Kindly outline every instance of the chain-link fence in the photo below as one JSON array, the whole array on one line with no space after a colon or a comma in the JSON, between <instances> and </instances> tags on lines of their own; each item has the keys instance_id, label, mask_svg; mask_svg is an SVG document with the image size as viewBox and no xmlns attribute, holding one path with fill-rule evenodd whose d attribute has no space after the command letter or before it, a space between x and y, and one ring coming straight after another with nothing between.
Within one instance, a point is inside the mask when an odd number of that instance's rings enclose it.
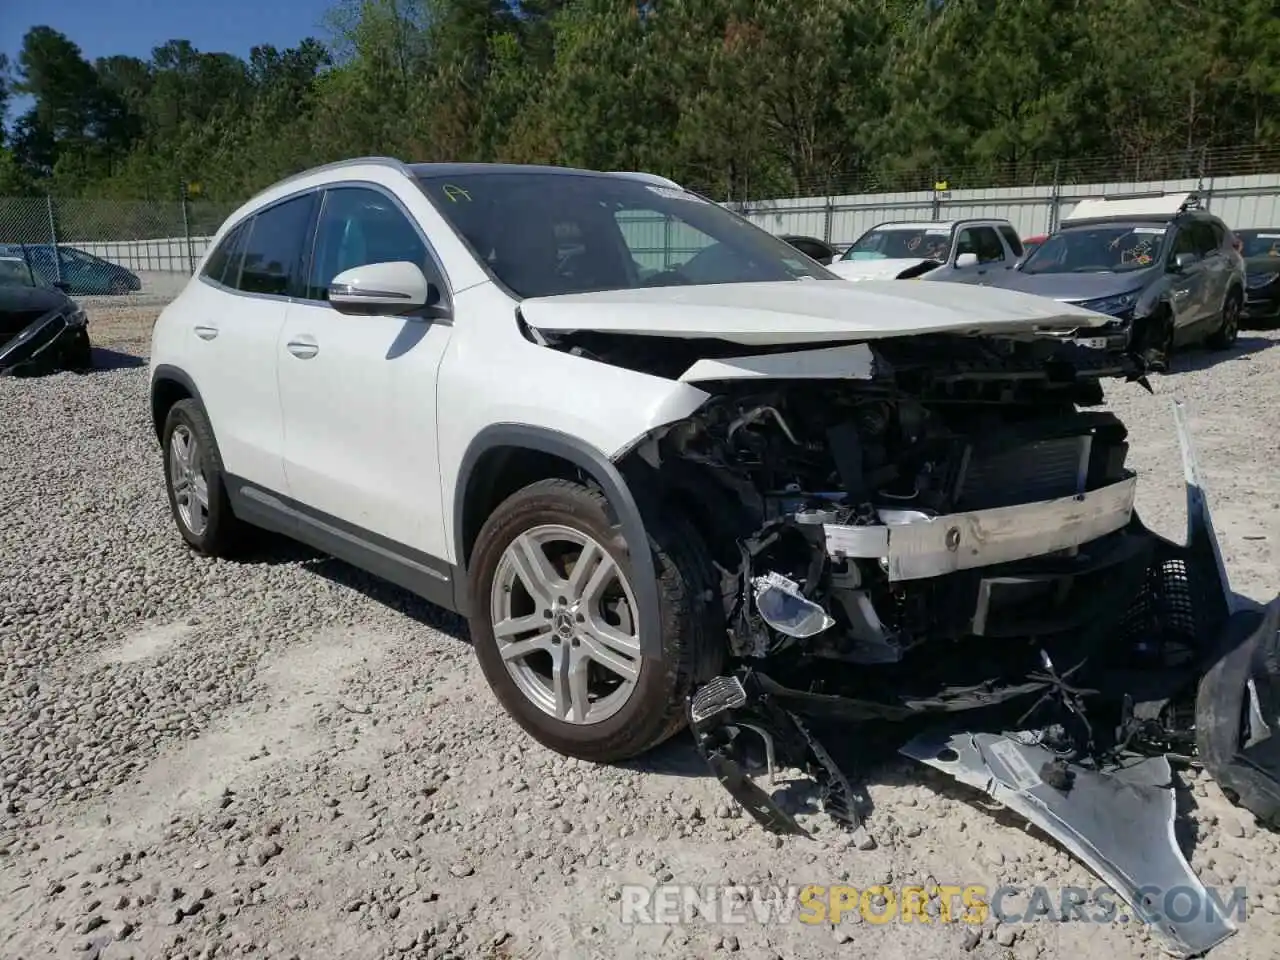
<instances>
[{"instance_id":1,"label":"chain-link fence","mask_svg":"<svg viewBox=\"0 0 1280 960\"><path fill-rule=\"evenodd\" d=\"M16 260L37 282L59 286L76 297L112 296L162 304L173 297L193 271L213 233L235 205L188 200L182 195L175 201L134 201L81 198L36 197L0 198L0 257L12 266Z\"/></svg>"}]
</instances>

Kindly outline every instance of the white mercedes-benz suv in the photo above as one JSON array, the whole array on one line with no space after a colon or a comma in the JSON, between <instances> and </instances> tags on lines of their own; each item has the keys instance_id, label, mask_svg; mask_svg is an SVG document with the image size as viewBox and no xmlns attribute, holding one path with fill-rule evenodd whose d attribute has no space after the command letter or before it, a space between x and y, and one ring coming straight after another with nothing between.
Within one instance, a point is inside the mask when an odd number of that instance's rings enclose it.
<instances>
[{"instance_id":1,"label":"white mercedes-benz suv","mask_svg":"<svg viewBox=\"0 0 1280 960\"><path fill-rule=\"evenodd\" d=\"M1242 713L1222 700L1183 711L1232 616L1205 511L1195 510L1187 547L1158 538L1137 520L1125 425L1102 407L1104 378L1143 380L1139 359L1092 345L1087 333L1110 318L1036 296L979 286L871 281L851 285L747 220L662 177L549 167L407 163L375 157L325 166L287 179L248 201L219 229L192 280L154 326L150 406L178 531L198 552L231 555L252 527L294 537L465 616L483 672L504 709L540 742L566 754L604 762L643 753L688 722L716 771L765 820L775 815L742 786L731 747L743 729L765 733L771 760L806 762L827 771L835 808L849 792L804 716L857 724L970 713L995 729L1039 729L1025 763L1102 762L1119 748L1192 751L1207 729L1222 735L1208 762L1244 798L1258 765L1231 765ZM1274 642L1277 606L1270 625L1244 624L1254 646ZM1229 674L1216 688L1243 698L1243 675Z\"/></svg>"}]
</instances>

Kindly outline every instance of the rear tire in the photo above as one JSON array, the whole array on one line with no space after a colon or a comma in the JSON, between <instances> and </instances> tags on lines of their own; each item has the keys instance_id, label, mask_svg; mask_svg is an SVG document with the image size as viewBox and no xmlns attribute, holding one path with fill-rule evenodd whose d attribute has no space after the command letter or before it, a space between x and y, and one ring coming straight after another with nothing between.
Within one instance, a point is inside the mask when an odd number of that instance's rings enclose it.
<instances>
[{"instance_id":1,"label":"rear tire","mask_svg":"<svg viewBox=\"0 0 1280 960\"><path fill-rule=\"evenodd\" d=\"M1234 290L1229 293L1223 308L1221 321L1218 329L1206 339L1206 343L1209 348L1215 350L1223 350L1228 349L1234 345L1238 337L1242 307L1242 297L1239 291Z\"/></svg>"},{"instance_id":2,"label":"rear tire","mask_svg":"<svg viewBox=\"0 0 1280 960\"><path fill-rule=\"evenodd\" d=\"M568 480L550 479L530 484L501 503L481 528L469 563L470 633L484 675L505 711L532 737L555 752L594 762L614 762L640 755L673 735L685 724L685 702L696 680L715 670L723 630L710 587L712 568L698 534L678 513L645 521L658 582L663 659L659 662L639 655L640 616L652 615L635 607L630 551L606 498L598 491ZM576 579L573 568L587 563Z\"/></svg>"},{"instance_id":3,"label":"rear tire","mask_svg":"<svg viewBox=\"0 0 1280 960\"><path fill-rule=\"evenodd\" d=\"M238 554L247 544L250 527L233 514L227 495L221 459L211 426L201 405L195 399L184 399L174 404L167 415L162 435L166 486L172 514L182 537L197 552L210 556L226 558Z\"/></svg>"}]
</instances>

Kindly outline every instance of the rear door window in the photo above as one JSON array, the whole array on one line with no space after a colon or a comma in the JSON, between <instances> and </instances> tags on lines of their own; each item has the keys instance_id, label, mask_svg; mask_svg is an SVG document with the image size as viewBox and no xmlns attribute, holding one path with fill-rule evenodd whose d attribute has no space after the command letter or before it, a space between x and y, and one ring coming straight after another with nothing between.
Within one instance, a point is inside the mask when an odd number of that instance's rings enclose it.
<instances>
[{"instance_id":1,"label":"rear door window","mask_svg":"<svg viewBox=\"0 0 1280 960\"><path fill-rule=\"evenodd\" d=\"M316 194L307 194L273 206L255 215L244 246L244 254L237 289L249 293L283 296L292 295L299 290L302 255L308 234Z\"/></svg>"}]
</instances>

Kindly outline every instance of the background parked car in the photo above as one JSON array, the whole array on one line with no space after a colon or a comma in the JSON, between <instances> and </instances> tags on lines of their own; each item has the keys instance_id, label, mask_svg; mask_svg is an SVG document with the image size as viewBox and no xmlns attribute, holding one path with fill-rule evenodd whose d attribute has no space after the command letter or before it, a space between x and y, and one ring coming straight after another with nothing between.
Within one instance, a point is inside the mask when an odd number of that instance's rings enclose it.
<instances>
[{"instance_id":1,"label":"background parked car","mask_svg":"<svg viewBox=\"0 0 1280 960\"><path fill-rule=\"evenodd\" d=\"M1114 316L1115 320L1099 334L1107 346L1130 349L1144 356L1152 370L1164 370L1174 347L1204 339L1212 348L1228 348L1236 339L1244 300L1245 276L1243 260L1235 248L1233 234L1219 218L1201 209L1194 194L1082 200L1062 222L1062 226L1015 270L995 280L997 285L1035 294Z\"/></svg>"},{"instance_id":2,"label":"background parked car","mask_svg":"<svg viewBox=\"0 0 1280 960\"><path fill-rule=\"evenodd\" d=\"M847 280L886 279L924 279L966 283L987 283L993 274L1010 270L1022 255L1023 247L1016 230L1009 221L996 219L963 219L950 221L891 222L878 224L859 237L829 269Z\"/></svg>"},{"instance_id":3,"label":"background parked car","mask_svg":"<svg viewBox=\"0 0 1280 960\"><path fill-rule=\"evenodd\" d=\"M28 261L0 247L0 375L35 374L61 369L88 369L92 364L91 347L87 329L87 319L81 308L62 291L46 284L32 271Z\"/></svg>"},{"instance_id":4,"label":"background parked car","mask_svg":"<svg viewBox=\"0 0 1280 960\"><path fill-rule=\"evenodd\" d=\"M838 257L836 249L830 244L820 239L811 237L795 235L781 235L781 239L824 266L829 264Z\"/></svg>"},{"instance_id":5,"label":"background parked car","mask_svg":"<svg viewBox=\"0 0 1280 960\"><path fill-rule=\"evenodd\" d=\"M74 296L97 295L121 295L140 290L141 282L137 275L125 267L74 247L58 245L56 249L52 244L8 244L10 250L19 249L38 277L47 284L61 284L63 289Z\"/></svg>"},{"instance_id":6,"label":"background parked car","mask_svg":"<svg viewBox=\"0 0 1280 960\"><path fill-rule=\"evenodd\" d=\"M1255 321L1260 320L1275 321L1280 319L1280 227L1240 230L1233 231L1239 243L1246 269L1244 317Z\"/></svg>"}]
</instances>

